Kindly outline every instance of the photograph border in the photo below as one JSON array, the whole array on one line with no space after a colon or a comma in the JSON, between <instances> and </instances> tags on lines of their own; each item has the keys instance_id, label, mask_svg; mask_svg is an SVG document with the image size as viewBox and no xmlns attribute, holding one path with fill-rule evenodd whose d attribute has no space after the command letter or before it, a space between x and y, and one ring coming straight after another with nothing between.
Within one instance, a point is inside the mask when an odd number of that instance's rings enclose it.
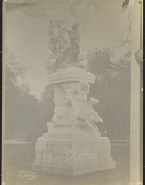
<instances>
[{"instance_id":1,"label":"photograph border","mask_svg":"<svg viewBox=\"0 0 145 185\"><path fill-rule=\"evenodd\" d=\"M143 141L141 137L143 130L143 123L141 123L140 112L142 108L140 104L140 95L141 91L140 76L140 63L137 62L135 58L135 53L140 47L140 21L138 21L140 18L140 6L138 2L138 0L134 0L132 5L131 26L131 33L132 31L131 38L132 43L131 50L131 94L130 98L131 102L130 107L130 181L131 185L137 185L138 181L143 183L143 174L143 168L142 164L143 158L142 147ZM2 106L2 159L2 182L5 182L4 177L4 160L5 140L5 72L4 74L5 68L4 62L5 60L5 55L6 49L5 51L6 27L6 7L7 3L45 3L49 1L47 0L5 0L3 3L3 36L2 40L3 40L2 46L3 50L2 61L3 61L2 70ZM101 2L101 0L97 1Z\"/></svg>"}]
</instances>

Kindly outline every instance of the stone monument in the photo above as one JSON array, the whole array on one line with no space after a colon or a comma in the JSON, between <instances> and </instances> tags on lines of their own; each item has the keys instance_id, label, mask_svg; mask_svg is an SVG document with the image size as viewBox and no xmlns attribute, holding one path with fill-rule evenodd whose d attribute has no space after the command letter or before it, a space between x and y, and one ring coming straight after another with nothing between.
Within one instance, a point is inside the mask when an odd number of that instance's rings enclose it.
<instances>
[{"instance_id":1,"label":"stone monument","mask_svg":"<svg viewBox=\"0 0 145 185\"><path fill-rule=\"evenodd\" d=\"M88 98L90 83L95 83L95 75L94 75L82 68L76 67L72 64L67 67L57 70L57 72L49 76L49 84L53 84L54 90L54 102L55 106L54 115L52 121L47 124L48 132L38 139L35 145L36 153L36 157L32 166L33 170L65 175L72 176L84 174L107 169L115 168L116 164L111 158L110 143L109 139L106 137L101 137L101 133L99 132L97 127L94 123L103 121L99 116L97 112L93 109L93 105L99 102L97 99L92 98ZM76 64L78 63L79 49L77 43L71 43L72 47L72 52L70 65L72 63L72 59L76 59ZM79 34L75 29L74 33ZM75 25L77 27L79 25Z\"/></svg>"}]
</instances>

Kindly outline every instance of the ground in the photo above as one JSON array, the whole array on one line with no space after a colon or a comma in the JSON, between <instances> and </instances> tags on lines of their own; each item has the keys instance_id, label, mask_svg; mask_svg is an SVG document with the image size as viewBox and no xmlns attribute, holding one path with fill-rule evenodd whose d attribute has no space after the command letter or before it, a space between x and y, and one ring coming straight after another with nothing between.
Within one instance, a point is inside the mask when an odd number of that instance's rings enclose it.
<instances>
[{"instance_id":1,"label":"ground","mask_svg":"<svg viewBox=\"0 0 145 185\"><path fill-rule=\"evenodd\" d=\"M5 147L5 181L6 185L128 185L129 181L129 160L130 156L129 152L130 148L129 146L129 142L125 141L124 142L120 141L113 141L115 142L111 142L111 157L112 155L114 161L116 161L117 165L115 169L100 171L89 174L86 174L74 177L69 177L61 175L52 174L41 172L35 172L31 170L31 164L33 163L35 156L35 147L34 143L28 143L6 144Z\"/></svg>"}]
</instances>

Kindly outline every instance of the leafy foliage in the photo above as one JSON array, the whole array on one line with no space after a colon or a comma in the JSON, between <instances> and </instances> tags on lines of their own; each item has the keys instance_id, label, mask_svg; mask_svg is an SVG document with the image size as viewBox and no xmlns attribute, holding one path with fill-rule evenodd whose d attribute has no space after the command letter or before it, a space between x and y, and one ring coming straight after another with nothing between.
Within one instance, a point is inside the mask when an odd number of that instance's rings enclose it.
<instances>
[{"instance_id":1,"label":"leafy foliage","mask_svg":"<svg viewBox=\"0 0 145 185\"><path fill-rule=\"evenodd\" d=\"M5 79L6 83L5 94L5 117L6 137L7 139L16 138L27 138L33 140L37 138L40 134L40 130L36 134L36 129L37 131L40 126L38 123L38 116L37 118L38 112L38 101L34 96L29 93L30 89L29 85L24 83L22 84L18 83L18 79L21 77L24 77L26 69L24 66L20 66L18 62L16 62L16 57L13 53L7 52L6 58L5 69Z\"/></svg>"},{"instance_id":2,"label":"leafy foliage","mask_svg":"<svg viewBox=\"0 0 145 185\"><path fill-rule=\"evenodd\" d=\"M23 77L24 75L26 70L25 66L20 66L16 61L16 55L12 53L11 53L7 50L6 58L5 67L5 74L6 88L8 88L10 84L17 85L18 76L19 77Z\"/></svg>"},{"instance_id":3,"label":"leafy foliage","mask_svg":"<svg viewBox=\"0 0 145 185\"><path fill-rule=\"evenodd\" d=\"M107 48L97 49L97 48L92 51L89 51L87 55L89 66L88 70L89 70L96 75L96 83L91 86L90 92L90 96L97 97L100 101L100 107L95 107L104 121L104 123L98 126L102 134L106 136L106 135L111 139L129 139L130 129L130 91L131 59L131 25L130 18L131 12L129 6L123 14L124 22L122 33L118 39L114 41L114 47L111 49Z\"/></svg>"},{"instance_id":4,"label":"leafy foliage","mask_svg":"<svg viewBox=\"0 0 145 185\"><path fill-rule=\"evenodd\" d=\"M47 132L47 122L51 122L52 120L52 119L54 112L54 101L53 103L54 95L53 86L51 85L47 85L49 86L46 86L45 90L42 94L41 100L40 100L38 104L39 114L39 121L41 122L41 126L43 130L43 134L45 132Z\"/></svg>"},{"instance_id":5,"label":"leafy foliage","mask_svg":"<svg viewBox=\"0 0 145 185\"><path fill-rule=\"evenodd\" d=\"M112 60L112 52L109 48L104 48L99 50L97 49L88 53L87 58L89 62L89 70L96 75L96 83L91 86L90 92L90 96L94 96L92 97L97 98L100 100L100 107L96 107L97 110L104 121L104 123L100 125L98 125L101 131L105 135L106 135L111 138L117 138L122 139L126 137L129 137L130 119L130 64L130 60L125 58L121 58L121 62L115 61ZM128 52L127 57L129 54ZM123 54L126 55L126 53ZM128 139L130 138L125 138Z\"/></svg>"},{"instance_id":6,"label":"leafy foliage","mask_svg":"<svg viewBox=\"0 0 145 185\"><path fill-rule=\"evenodd\" d=\"M113 66L111 64L111 53L110 49L106 48L100 49L100 50L96 48L96 49L93 50L95 51L89 51L87 55L87 59L89 64L88 70L96 75L96 80L99 82L109 76L113 76L112 77L116 74L113 75Z\"/></svg>"},{"instance_id":7,"label":"leafy foliage","mask_svg":"<svg viewBox=\"0 0 145 185\"><path fill-rule=\"evenodd\" d=\"M69 40L66 25L67 24L63 21L59 21L53 22L55 21L50 21L48 27L48 34L49 38L48 45L48 57L46 61L46 67L48 74L50 74L55 71L59 68L61 67L62 63L66 62L66 60L68 52L67 50L69 46Z\"/></svg>"}]
</instances>

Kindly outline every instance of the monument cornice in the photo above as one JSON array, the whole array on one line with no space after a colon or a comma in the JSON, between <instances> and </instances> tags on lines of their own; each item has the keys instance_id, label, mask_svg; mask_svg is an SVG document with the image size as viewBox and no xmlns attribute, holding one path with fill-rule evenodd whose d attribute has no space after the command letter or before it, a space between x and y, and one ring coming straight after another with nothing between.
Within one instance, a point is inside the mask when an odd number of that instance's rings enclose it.
<instances>
[{"instance_id":1,"label":"monument cornice","mask_svg":"<svg viewBox=\"0 0 145 185\"><path fill-rule=\"evenodd\" d=\"M84 80L90 83L95 83L95 75L89 72L85 72L87 71L84 69L73 67L69 67L67 68L59 69L57 72L51 75L50 74L48 78L49 84L54 84L58 83L67 82L75 81L77 82L84 81Z\"/></svg>"}]
</instances>

